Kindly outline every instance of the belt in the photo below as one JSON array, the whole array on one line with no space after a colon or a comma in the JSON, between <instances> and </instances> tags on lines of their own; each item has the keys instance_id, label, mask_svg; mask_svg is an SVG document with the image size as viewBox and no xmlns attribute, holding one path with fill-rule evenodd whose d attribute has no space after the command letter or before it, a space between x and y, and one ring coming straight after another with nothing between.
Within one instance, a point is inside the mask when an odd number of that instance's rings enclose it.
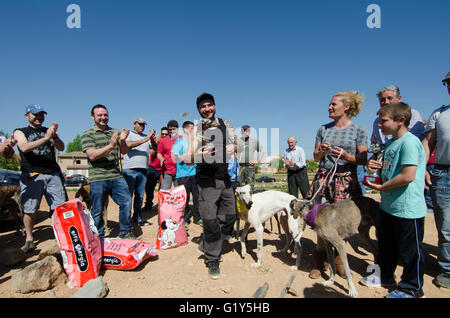
<instances>
[{"instance_id":1,"label":"belt","mask_svg":"<svg viewBox=\"0 0 450 318\"><path fill-rule=\"evenodd\" d=\"M293 170L295 169L288 169L288 172L294 173L302 171L306 166L304 166L300 168Z\"/></svg>"},{"instance_id":2,"label":"belt","mask_svg":"<svg viewBox=\"0 0 450 318\"><path fill-rule=\"evenodd\" d=\"M243 167L247 166L251 166L251 164L249 163L240 163L240 166L245 166Z\"/></svg>"}]
</instances>

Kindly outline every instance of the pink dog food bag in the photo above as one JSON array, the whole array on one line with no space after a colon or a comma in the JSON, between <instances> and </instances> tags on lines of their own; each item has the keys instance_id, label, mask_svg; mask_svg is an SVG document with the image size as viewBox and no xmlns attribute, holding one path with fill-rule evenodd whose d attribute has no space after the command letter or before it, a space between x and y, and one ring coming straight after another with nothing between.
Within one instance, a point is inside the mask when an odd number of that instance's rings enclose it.
<instances>
[{"instance_id":1,"label":"pink dog food bag","mask_svg":"<svg viewBox=\"0 0 450 318\"><path fill-rule=\"evenodd\" d=\"M183 218L184 212L186 205L186 190L184 184L169 190L160 190L158 194L159 212L159 222L160 228L158 232L156 246L160 250L186 245L188 240Z\"/></svg>"},{"instance_id":2,"label":"pink dog food bag","mask_svg":"<svg viewBox=\"0 0 450 318\"><path fill-rule=\"evenodd\" d=\"M158 256L156 246L151 243L146 243L138 240L120 239L114 239L107 238L101 239L103 256L102 258L103 266L108 269L129 270L134 269L145 260L152 256Z\"/></svg>"},{"instance_id":3,"label":"pink dog food bag","mask_svg":"<svg viewBox=\"0 0 450 318\"><path fill-rule=\"evenodd\" d=\"M56 239L61 250L61 254L63 259L63 266L67 274L69 279L74 286L80 288L88 281L97 277L100 271L102 255L100 238L98 237L98 233L91 215L84 207L79 199L74 199L63 204L57 207L52 215L52 226Z\"/></svg>"}]
</instances>

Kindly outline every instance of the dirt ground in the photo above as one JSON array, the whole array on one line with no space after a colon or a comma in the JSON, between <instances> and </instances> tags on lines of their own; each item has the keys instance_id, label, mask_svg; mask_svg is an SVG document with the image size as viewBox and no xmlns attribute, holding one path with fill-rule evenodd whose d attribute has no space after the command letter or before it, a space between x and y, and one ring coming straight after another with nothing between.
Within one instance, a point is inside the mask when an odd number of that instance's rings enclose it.
<instances>
[{"instance_id":1,"label":"dirt ground","mask_svg":"<svg viewBox=\"0 0 450 318\"><path fill-rule=\"evenodd\" d=\"M319 283L328 277L315 280L309 279L308 274L313 265L312 253L316 239L314 232L308 227L302 239L303 251L299 270L292 270L296 260L291 253L282 255L274 253L284 245L284 237L279 237L275 219L273 219L273 229L271 233L271 224L267 222L264 237L264 257L261 268L256 269L250 265L256 261L256 241L255 232L251 230L248 236L247 255L243 260L240 255L240 243L235 240L223 246L223 260L220 265L221 277L218 281L209 279L203 258L197 250L198 242L202 230L201 226L191 223L189 230L189 243L184 246L168 250L160 251L158 257L147 260L134 271L102 270L101 274L109 289L108 298L245 298L252 297L256 290L264 284L269 283L266 298L275 298L279 297L288 280L294 275L291 289L296 295L289 293L284 298L346 298L348 290L347 281L337 275L334 286L324 287ZM11 292L11 276L15 273L36 260L41 249L55 240L48 215L48 207L44 199L37 217L34 236L37 250L26 259L25 263L11 268L0 267L0 298L20 298L41 297L42 293L20 294ZM433 215L429 213L426 217L424 245L425 261L424 291L427 298L450 298L450 291L435 286L431 281L439 272L437 261L437 235ZM348 246L349 261L356 288L361 298L383 298L389 291L385 289L370 289L358 283L361 278L370 274L366 271L368 265L373 263L373 255L368 253L360 240L356 239L352 243L360 246L357 252L354 246ZM150 211L145 211L143 216L152 224L144 227L135 227L135 234L143 241L156 244L156 235L158 230L157 217L157 207ZM0 222L0 248L12 246L21 247L24 243L24 238L16 236L14 222ZM110 200L109 209L109 224L112 228L112 236L118 235L118 206ZM53 289L56 296L63 298L72 296L77 290L61 283ZM401 277L402 267L398 266L396 276ZM75 192L69 192L69 197L73 198ZM377 200L378 195L371 195Z\"/></svg>"}]
</instances>

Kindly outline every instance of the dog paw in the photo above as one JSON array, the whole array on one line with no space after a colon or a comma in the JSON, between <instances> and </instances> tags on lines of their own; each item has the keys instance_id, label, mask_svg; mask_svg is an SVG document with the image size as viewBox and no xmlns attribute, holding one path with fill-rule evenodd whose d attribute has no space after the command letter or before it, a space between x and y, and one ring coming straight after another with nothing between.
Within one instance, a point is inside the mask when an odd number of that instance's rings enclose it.
<instances>
[{"instance_id":1,"label":"dog paw","mask_svg":"<svg viewBox=\"0 0 450 318\"><path fill-rule=\"evenodd\" d=\"M254 268L258 268L262 265L260 263L256 262L257 263L252 263L251 267L252 266Z\"/></svg>"},{"instance_id":2,"label":"dog paw","mask_svg":"<svg viewBox=\"0 0 450 318\"><path fill-rule=\"evenodd\" d=\"M324 286L329 286L333 285L334 281L330 280L329 280L322 282L321 285Z\"/></svg>"},{"instance_id":3,"label":"dog paw","mask_svg":"<svg viewBox=\"0 0 450 318\"><path fill-rule=\"evenodd\" d=\"M349 291L348 296L349 294L349 297L355 298L359 295L358 294L356 290L352 291Z\"/></svg>"}]
</instances>

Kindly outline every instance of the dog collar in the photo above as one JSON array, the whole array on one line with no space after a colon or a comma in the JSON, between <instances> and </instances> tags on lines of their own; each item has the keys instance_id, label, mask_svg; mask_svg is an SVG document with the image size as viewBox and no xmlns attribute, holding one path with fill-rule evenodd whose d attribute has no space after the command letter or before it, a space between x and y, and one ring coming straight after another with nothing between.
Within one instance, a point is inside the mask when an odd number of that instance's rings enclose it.
<instances>
[{"instance_id":1,"label":"dog collar","mask_svg":"<svg viewBox=\"0 0 450 318\"><path fill-rule=\"evenodd\" d=\"M312 209L306 214L305 219L306 224L308 224L313 230L315 227L315 221L318 211L319 208L329 203L330 202L326 201L323 203L314 205Z\"/></svg>"}]
</instances>

